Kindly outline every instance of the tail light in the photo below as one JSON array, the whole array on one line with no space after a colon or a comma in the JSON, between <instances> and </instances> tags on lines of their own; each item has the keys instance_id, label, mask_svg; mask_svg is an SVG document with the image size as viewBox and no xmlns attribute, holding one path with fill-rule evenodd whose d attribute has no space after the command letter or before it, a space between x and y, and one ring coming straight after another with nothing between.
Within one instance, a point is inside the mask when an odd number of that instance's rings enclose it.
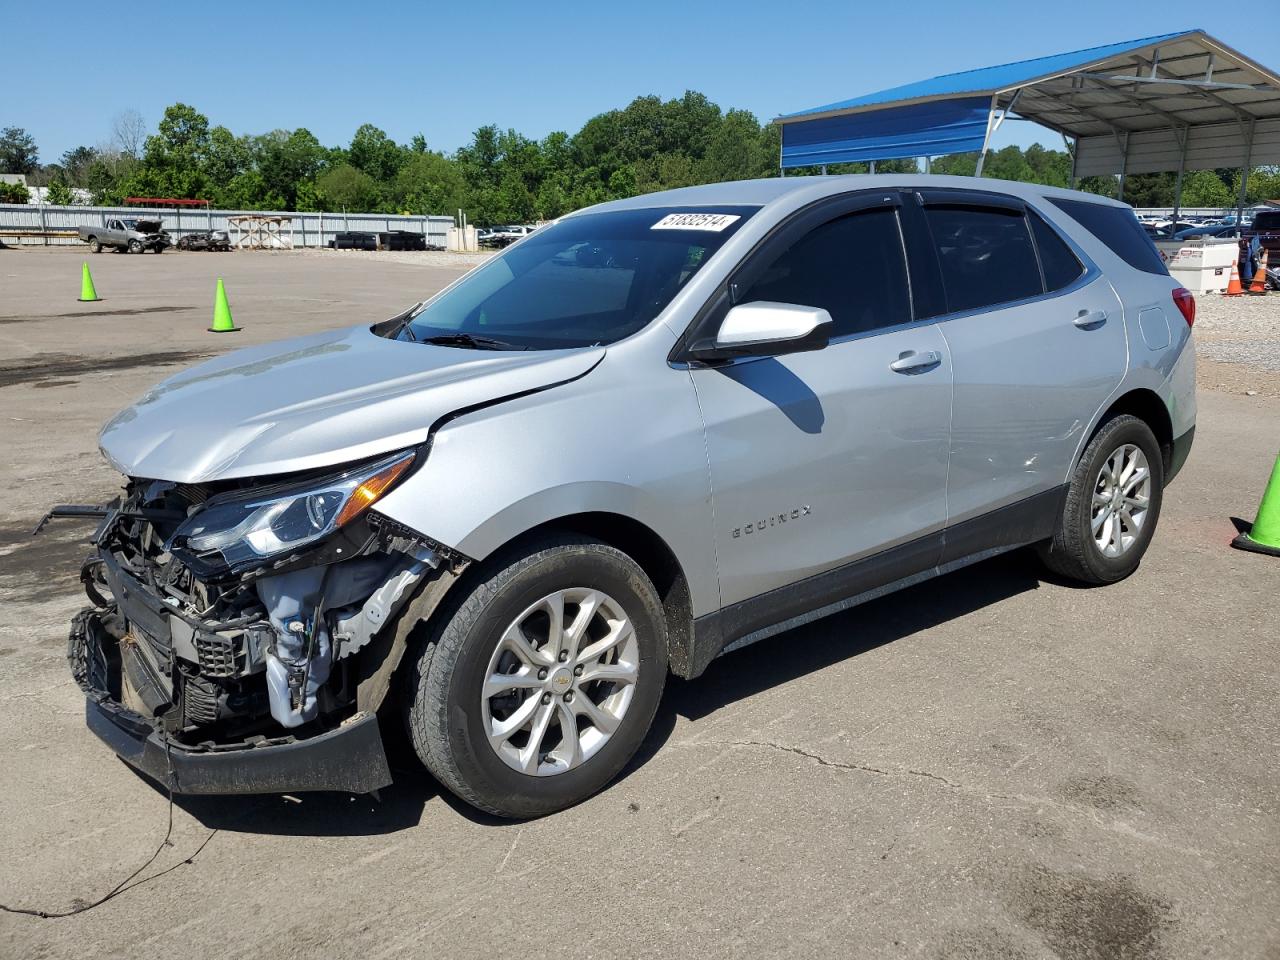
<instances>
[{"instance_id":1,"label":"tail light","mask_svg":"<svg viewBox=\"0 0 1280 960\"><path fill-rule=\"evenodd\" d=\"M1184 287L1179 287L1172 291L1173 302L1184 318L1189 328L1194 325L1196 313L1196 305L1192 293Z\"/></svg>"}]
</instances>

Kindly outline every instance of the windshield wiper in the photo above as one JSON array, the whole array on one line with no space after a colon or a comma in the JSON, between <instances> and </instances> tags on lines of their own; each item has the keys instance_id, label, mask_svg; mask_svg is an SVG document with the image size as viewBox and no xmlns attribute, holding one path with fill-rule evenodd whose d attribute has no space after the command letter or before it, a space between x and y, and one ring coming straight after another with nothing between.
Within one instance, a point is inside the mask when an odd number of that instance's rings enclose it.
<instances>
[{"instance_id":1,"label":"windshield wiper","mask_svg":"<svg viewBox=\"0 0 1280 960\"><path fill-rule=\"evenodd\" d=\"M453 346L471 349L496 350L523 350L528 349L498 339L466 333L453 333L420 338L417 342L436 345Z\"/></svg>"}]
</instances>

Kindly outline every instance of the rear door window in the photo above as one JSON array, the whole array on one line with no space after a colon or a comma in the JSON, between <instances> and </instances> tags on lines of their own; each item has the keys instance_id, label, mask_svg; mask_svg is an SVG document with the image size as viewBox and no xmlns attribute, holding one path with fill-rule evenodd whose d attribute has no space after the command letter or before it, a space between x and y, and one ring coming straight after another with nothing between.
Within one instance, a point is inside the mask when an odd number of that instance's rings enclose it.
<instances>
[{"instance_id":1,"label":"rear door window","mask_svg":"<svg viewBox=\"0 0 1280 960\"><path fill-rule=\"evenodd\" d=\"M826 309L832 317L832 339L911 321L910 293L897 212L891 209L873 209L848 214L814 228L774 259L745 291L738 294L736 302L771 301Z\"/></svg>"},{"instance_id":2,"label":"rear door window","mask_svg":"<svg viewBox=\"0 0 1280 960\"><path fill-rule=\"evenodd\" d=\"M966 206L929 205L924 210L940 269L948 312L967 311L1034 297L1044 293L1039 266L1026 219L1020 210Z\"/></svg>"},{"instance_id":3,"label":"rear door window","mask_svg":"<svg viewBox=\"0 0 1280 960\"><path fill-rule=\"evenodd\" d=\"M1115 254L1135 269L1152 274L1167 275L1167 269L1151 239L1140 225L1131 209L1084 201L1050 197L1050 201L1087 229Z\"/></svg>"}]
</instances>

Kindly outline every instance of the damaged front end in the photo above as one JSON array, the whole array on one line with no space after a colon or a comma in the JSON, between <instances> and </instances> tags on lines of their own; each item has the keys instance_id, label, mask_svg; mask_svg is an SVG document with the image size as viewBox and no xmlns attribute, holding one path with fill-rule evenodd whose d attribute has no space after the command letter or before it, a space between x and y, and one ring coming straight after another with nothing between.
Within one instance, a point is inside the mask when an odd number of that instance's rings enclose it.
<instances>
[{"instance_id":1,"label":"damaged front end","mask_svg":"<svg viewBox=\"0 0 1280 960\"><path fill-rule=\"evenodd\" d=\"M108 506L81 576L93 605L73 621L68 654L73 675L88 696L88 725L132 765L180 793L247 793L313 790L370 792L391 782L375 715L400 652L384 639L406 604L430 579L453 574L466 558L367 509L411 470L417 454L406 452L342 470L267 483L241 480L195 485L131 478L121 498Z\"/></svg>"}]
</instances>

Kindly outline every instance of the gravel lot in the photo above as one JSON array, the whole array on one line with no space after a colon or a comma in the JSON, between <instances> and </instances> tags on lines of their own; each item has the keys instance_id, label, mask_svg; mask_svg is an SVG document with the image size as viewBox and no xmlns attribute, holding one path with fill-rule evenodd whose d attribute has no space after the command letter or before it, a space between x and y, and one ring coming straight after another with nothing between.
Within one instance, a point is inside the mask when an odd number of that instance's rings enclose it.
<instances>
[{"instance_id":1,"label":"gravel lot","mask_svg":"<svg viewBox=\"0 0 1280 960\"><path fill-rule=\"evenodd\" d=\"M1235 517L1251 518L1280 443L1280 391L1245 395L1273 372L1272 359L1280 298L1222 303L1203 297L1197 331L1208 362L1195 451L1167 497L1158 535L1138 574L1112 587L1085 591L1044 578L1029 553L1008 555L721 657L697 683L672 682L642 755L617 785L579 807L536 822L496 824L449 799L401 753L382 800L336 795L183 800L174 811L172 843L148 870L170 872L91 911L59 921L0 914L0 958L394 958L570 955L577 957L789 956L1135 960L1280 957L1280 726L1276 640L1280 561L1228 549ZM0 479L6 492L0 517L0 768L0 903L57 910L100 897L145 862L165 833L167 802L84 729L82 697L65 670L67 620L83 603L76 580L85 531L64 522L34 541L29 529L49 503L105 500L118 483L94 448L100 423L179 365L241 345L383 317L445 285L467 265L409 254L176 254L90 258L103 303L80 304L78 252L0 251ZM207 334L215 277L224 276L240 334Z\"/></svg>"},{"instance_id":2,"label":"gravel lot","mask_svg":"<svg viewBox=\"0 0 1280 960\"><path fill-rule=\"evenodd\" d=\"M1231 392L1280 397L1280 292L1273 292L1264 297L1243 296L1230 298L1214 293L1198 295L1196 329L1199 364L1198 376L1200 387Z\"/></svg>"}]
</instances>

